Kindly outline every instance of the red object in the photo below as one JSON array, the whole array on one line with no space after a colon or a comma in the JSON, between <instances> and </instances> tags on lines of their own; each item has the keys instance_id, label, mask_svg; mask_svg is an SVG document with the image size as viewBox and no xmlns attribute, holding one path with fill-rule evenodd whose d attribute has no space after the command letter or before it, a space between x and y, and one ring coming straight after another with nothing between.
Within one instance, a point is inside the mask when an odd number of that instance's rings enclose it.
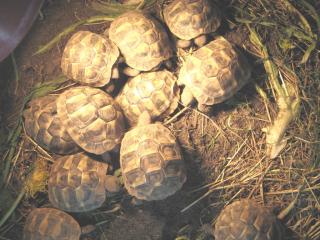
<instances>
[{"instance_id":1,"label":"red object","mask_svg":"<svg viewBox=\"0 0 320 240\"><path fill-rule=\"evenodd\" d=\"M33 22L38 15L43 0L0 0L0 62L10 54L16 47L18 45L29 30Z\"/></svg>"}]
</instances>

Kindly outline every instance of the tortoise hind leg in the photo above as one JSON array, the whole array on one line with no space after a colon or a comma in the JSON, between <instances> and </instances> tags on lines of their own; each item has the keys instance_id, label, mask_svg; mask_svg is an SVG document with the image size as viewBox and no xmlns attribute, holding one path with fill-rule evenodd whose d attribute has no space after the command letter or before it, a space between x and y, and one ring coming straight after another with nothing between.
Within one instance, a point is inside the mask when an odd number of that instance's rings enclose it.
<instances>
[{"instance_id":1,"label":"tortoise hind leg","mask_svg":"<svg viewBox=\"0 0 320 240\"><path fill-rule=\"evenodd\" d=\"M206 114L210 112L211 110L211 106L203 104L200 104L199 102L198 106L198 110L203 113L207 113Z\"/></svg>"},{"instance_id":2,"label":"tortoise hind leg","mask_svg":"<svg viewBox=\"0 0 320 240\"><path fill-rule=\"evenodd\" d=\"M106 152L102 154L101 157L103 161L103 162L111 164L112 162L112 158L109 152Z\"/></svg>"},{"instance_id":3,"label":"tortoise hind leg","mask_svg":"<svg viewBox=\"0 0 320 240\"><path fill-rule=\"evenodd\" d=\"M114 79L119 79L119 71L117 67L115 67L112 69L111 78Z\"/></svg>"},{"instance_id":4,"label":"tortoise hind leg","mask_svg":"<svg viewBox=\"0 0 320 240\"><path fill-rule=\"evenodd\" d=\"M131 200L131 203L132 205L138 207L136 206L140 206L143 205L144 201L135 197L134 196Z\"/></svg>"},{"instance_id":5,"label":"tortoise hind leg","mask_svg":"<svg viewBox=\"0 0 320 240\"><path fill-rule=\"evenodd\" d=\"M173 70L174 66L173 68L174 65L172 61L172 60L169 59L164 62L165 67L169 70Z\"/></svg>"},{"instance_id":6,"label":"tortoise hind leg","mask_svg":"<svg viewBox=\"0 0 320 240\"><path fill-rule=\"evenodd\" d=\"M115 87L114 83L112 81L110 82L106 85L103 87L102 88L103 90L109 94L110 94L114 91Z\"/></svg>"}]
</instances>

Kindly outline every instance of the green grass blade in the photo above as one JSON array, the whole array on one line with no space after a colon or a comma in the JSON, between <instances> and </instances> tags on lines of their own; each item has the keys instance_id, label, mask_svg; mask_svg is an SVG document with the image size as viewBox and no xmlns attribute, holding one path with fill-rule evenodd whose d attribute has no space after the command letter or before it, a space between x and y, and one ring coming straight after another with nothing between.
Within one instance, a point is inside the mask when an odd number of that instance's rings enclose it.
<instances>
[{"instance_id":1,"label":"green grass blade","mask_svg":"<svg viewBox=\"0 0 320 240\"><path fill-rule=\"evenodd\" d=\"M20 202L23 198L25 194L25 190L23 189L19 194L15 201L14 201L12 205L7 211L4 216L0 219L0 227L4 226L3 225L12 214Z\"/></svg>"},{"instance_id":2,"label":"green grass blade","mask_svg":"<svg viewBox=\"0 0 320 240\"><path fill-rule=\"evenodd\" d=\"M317 25L318 31L319 34L320 32L320 17L317 11L311 4L304 0L301 0L301 4L308 9L310 15L315 21Z\"/></svg>"},{"instance_id":3,"label":"green grass blade","mask_svg":"<svg viewBox=\"0 0 320 240\"><path fill-rule=\"evenodd\" d=\"M97 11L105 14L109 16L116 17L128 11L131 11L137 9L142 9L151 7L152 5L156 3L156 0L143 0L145 1L141 1L141 3L137 4L129 4L111 3L95 2L95 1L91 3L91 8Z\"/></svg>"},{"instance_id":4,"label":"green grass blade","mask_svg":"<svg viewBox=\"0 0 320 240\"><path fill-rule=\"evenodd\" d=\"M2 160L4 166L3 167L0 176L0 188L2 188L5 184L9 175L11 166L11 163L15 153L17 144L20 136L22 132L22 121L23 120L19 119L17 126L12 132L10 139L8 141L7 145L8 149L5 155L3 156L5 156Z\"/></svg>"},{"instance_id":5,"label":"green grass blade","mask_svg":"<svg viewBox=\"0 0 320 240\"><path fill-rule=\"evenodd\" d=\"M11 169L11 163L15 153L17 144L19 140L20 136L22 132L22 125L23 121L22 120L23 112L27 104L31 99L39 97L44 96L56 89L64 82L68 80L65 76L61 76L56 79L42 84L36 85L36 87L25 97L19 114L19 118L17 122L17 126L10 132L7 140L5 144L6 150L3 158L2 159L2 169L0 176L0 188L3 187L7 180L9 173Z\"/></svg>"},{"instance_id":6,"label":"green grass blade","mask_svg":"<svg viewBox=\"0 0 320 240\"><path fill-rule=\"evenodd\" d=\"M84 21L83 20L73 24L64 30L56 36L53 39L43 46L38 47L40 48L32 55L36 55L41 54L48 51L49 50L58 42L65 36L70 33L74 31L77 27L84 23Z\"/></svg>"},{"instance_id":7,"label":"green grass blade","mask_svg":"<svg viewBox=\"0 0 320 240\"><path fill-rule=\"evenodd\" d=\"M317 45L317 42L315 41L310 45L309 46L305 52L300 63L303 64L307 62L311 54L315 49Z\"/></svg>"},{"instance_id":8,"label":"green grass blade","mask_svg":"<svg viewBox=\"0 0 320 240\"><path fill-rule=\"evenodd\" d=\"M307 20L300 11L296 8L287 0L282 0L282 1L290 12L294 14L298 15L299 18L304 30L310 34L312 36L313 34L312 30L308 21Z\"/></svg>"},{"instance_id":9,"label":"green grass blade","mask_svg":"<svg viewBox=\"0 0 320 240\"><path fill-rule=\"evenodd\" d=\"M111 21L115 18L107 16L106 16L95 16L87 19L81 20L73 24L66 28L47 43L44 45L39 47L39 49L32 55L36 55L44 53L51 49L52 47L64 37L75 30L78 26L85 24L91 24L102 23L107 21Z\"/></svg>"},{"instance_id":10,"label":"green grass blade","mask_svg":"<svg viewBox=\"0 0 320 240\"><path fill-rule=\"evenodd\" d=\"M136 9L138 6L138 4L134 5L128 5L117 3L105 3L97 2L93 1L91 4L91 8L97 11L108 15L115 16L119 15L127 11L130 11Z\"/></svg>"}]
</instances>

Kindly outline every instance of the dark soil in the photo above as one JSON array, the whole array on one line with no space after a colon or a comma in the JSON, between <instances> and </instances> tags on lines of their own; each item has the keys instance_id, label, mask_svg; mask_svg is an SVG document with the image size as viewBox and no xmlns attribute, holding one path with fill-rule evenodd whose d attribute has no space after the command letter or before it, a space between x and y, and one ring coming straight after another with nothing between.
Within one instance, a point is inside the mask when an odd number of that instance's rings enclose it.
<instances>
[{"instance_id":1,"label":"dark soil","mask_svg":"<svg viewBox=\"0 0 320 240\"><path fill-rule=\"evenodd\" d=\"M181 144L187 166L187 181L182 190L165 200L161 201L143 203L141 206L134 206L129 196L124 192L112 202L108 203L100 209L91 213L79 214L73 216L84 226L89 224L98 225L94 231L81 238L85 239L132 240L170 240L180 236L185 236L191 239L213 239L211 223L223 206L225 199L221 198L220 192L216 192L182 213L182 210L205 193L206 189L194 193L194 190L214 179L220 173L228 158L234 155L237 148L245 141L258 153L255 157L260 160L265 146L260 142L255 142L255 138L263 140L263 134L260 129L270 123L265 114L265 106L259 97L253 85L249 84L231 99L225 103L215 106L208 118L193 110L189 110L168 126L176 135ZM1 91L0 111L1 115L0 121L5 122L6 129L14 126L23 99L36 84L52 80L61 75L60 60L64 46L70 35L64 38L49 51L39 55L33 55L39 47L49 41L65 28L77 21L98 14L89 8L86 0L76 1L54 0L48 2L43 8L44 19L37 19L29 33L14 53L18 68L19 76L19 83L14 82L12 65L10 57L0 64L0 89L8 88L8 91ZM46 193L41 193L30 199L23 201L17 212L12 218L12 227L6 234L4 239L22 239L22 231L25 217L33 207L39 207L48 205ZM240 47L247 39L247 32L236 28L231 31L222 33L231 41ZM255 70L252 79L258 82L264 81L267 77L260 75L261 69L249 55ZM106 23L90 26L82 26L77 29L88 29L94 32L101 33L106 29ZM20 180L16 179L10 189L18 189ZM217 124L226 134L224 138L219 131L216 127ZM275 116L274 108L270 108L270 115ZM295 156L295 161L304 160L300 156ZM246 157L247 152L240 151L241 156ZM34 159L29 154L26 163ZM247 196L249 193L241 193ZM14 190L12 195L17 194Z\"/></svg>"}]
</instances>

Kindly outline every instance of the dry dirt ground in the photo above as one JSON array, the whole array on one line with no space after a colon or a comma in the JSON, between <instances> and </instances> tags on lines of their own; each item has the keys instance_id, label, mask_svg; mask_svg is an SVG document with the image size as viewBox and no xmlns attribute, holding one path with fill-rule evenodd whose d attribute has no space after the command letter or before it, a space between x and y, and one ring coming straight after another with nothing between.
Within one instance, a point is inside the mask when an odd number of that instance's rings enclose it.
<instances>
[{"instance_id":1,"label":"dry dirt ground","mask_svg":"<svg viewBox=\"0 0 320 240\"><path fill-rule=\"evenodd\" d=\"M132 206L130 197L124 192L97 211L89 213L72 215L83 225L96 224L96 229L82 239L140 240L161 239L167 240L174 239L213 239L211 224L225 204L241 197L250 197L269 207L277 214L295 199L298 189L304 178L319 188L318 171L303 171L302 166L311 165L310 160L315 159L316 151L314 145L300 139L316 139L317 135L311 123L316 123L316 119L309 119L308 124L300 126L301 122L295 122L288 131L299 137L292 140L280 157L274 160L265 159L265 148L263 128L270 123L269 117L273 118L276 114L276 106L274 102L266 104L257 92L253 83L249 83L229 101L215 106L208 117L191 108L167 125L174 132L181 144L187 166L187 182L181 191L166 200L146 203L140 206ZM8 59L0 65L1 89L8 88L7 93L1 93L1 121L5 121L7 127L13 127L24 98L36 84L52 80L61 75L60 60L64 46L70 35L64 38L46 53L33 56L38 47L51 40L55 35L74 22L98 14L87 6L87 1L72 1L56 0L47 2L43 9L43 19L38 18L31 30L14 53L19 73L19 82L14 81L11 59ZM4 234L0 239L21 239L22 230L25 217L33 207L48 206L46 192L24 199L6 226L1 229ZM311 195L319 193L307 191L299 203L299 210L283 221L292 229L299 233L306 232L305 225L319 223L319 214ZM11 192L7 198L13 200L21 185L21 172L26 170L39 155L30 141L22 136L23 142L19 145L23 154L17 159L9 188ZM241 28L230 30L222 30L222 34L239 47L248 39L248 32ZM254 70L252 79L265 89L269 87L263 82L267 79L260 61L248 55ZM87 29L99 33L104 31L106 24L88 25L76 29ZM302 214L310 214L310 222L302 222L297 226L297 219L304 219ZM308 116L310 106L304 104L301 117ZM188 206L209 191L208 195L192 207ZM207 183L212 183L211 187L199 188ZM310 208L307 212L301 212L306 206ZM176 114L184 107L180 106ZM180 212L187 207L186 211Z\"/></svg>"}]
</instances>

